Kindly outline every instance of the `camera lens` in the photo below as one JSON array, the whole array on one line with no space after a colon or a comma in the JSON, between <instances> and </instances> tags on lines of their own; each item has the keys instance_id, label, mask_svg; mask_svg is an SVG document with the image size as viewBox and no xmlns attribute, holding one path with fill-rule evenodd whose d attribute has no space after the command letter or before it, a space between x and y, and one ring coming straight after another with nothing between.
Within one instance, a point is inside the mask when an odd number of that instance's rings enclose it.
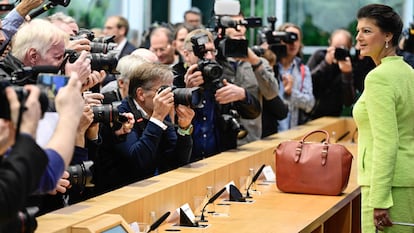
<instances>
[{"instance_id":1,"label":"camera lens","mask_svg":"<svg viewBox=\"0 0 414 233\"><path fill-rule=\"evenodd\" d=\"M35 231L37 227L36 214L38 213L39 209L36 205L31 207L27 207L23 210L18 212L16 216L9 222L5 224L1 224L2 227L0 227L0 232L14 232L31 233L35 232Z\"/></svg>"},{"instance_id":2,"label":"camera lens","mask_svg":"<svg viewBox=\"0 0 414 233\"><path fill-rule=\"evenodd\" d=\"M198 87L194 87L192 88L175 88L173 89L174 97L174 103L177 104L181 104L186 106L190 106L192 108L199 108L203 106L202 103L203 98L202 97L201 89Z\"/></svg>"},{"instance_id":3,"label":"camera lens","mask_svg":"<svg viewBox=\"0 0 414 233\"><path fill-rule=\"evenodd\" d=\"M92 182L92 177L93 179L91 168L93 164L93 161L85 161L80 164L69 166L67 170L70 175L68 180L69 180L72 185L78 185L82 187L93 187L94 185Z\"/></svg>"}]
</instances>

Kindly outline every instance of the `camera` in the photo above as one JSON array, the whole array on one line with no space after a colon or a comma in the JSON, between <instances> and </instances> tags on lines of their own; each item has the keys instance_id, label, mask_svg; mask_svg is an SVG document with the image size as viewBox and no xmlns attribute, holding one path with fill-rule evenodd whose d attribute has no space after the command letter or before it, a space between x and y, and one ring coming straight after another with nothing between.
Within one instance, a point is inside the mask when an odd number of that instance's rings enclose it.
<instances>
[{"instance_id":1,"label":"camera","mask_svg":"<svg viewBox=\"0 0 414 233\"><path fill-rule=\"evenodd\" d=\"M221 54L225 57L247 57L248 45L248 41L244 39L233 39L225 37L225 32L226 28L234 28L235 30L239 30L239 26L243 26L247 28L254 28L262 26L262 19L258 17L245 18L241 20L235 20L228 16L215 16L215 31L217 32L220 27L221 31L221 36L217 37L215 43L217 48L221 49Z\"/></svg>"},{"instance_id":2,"label":"camera","mask_svg":"<svg viewBox=\"0 0 414 233\"><path fill-rule=\"evenodd\" d=\"M220 125L220 127L225 130L223 131L227 131L229 130L237 133L237 139L242 139L246 137L248 133L245 129L238 121L240 118L240 116L236 110L232 109L230 109L227 113L221 114Z\"/></svg>"},{"instance_id":3,"label":"camera","mask_svg":"<svg viewBox=\"0 0 414 233\"><path fill-rule=\"evenodd\" d=\"M348 49L337 47L339 48L335 48L334 57L337 61L342 61L346 60L346 57L350 57L350 53Z\"/></svg>"},{"instance_id":4,"label":"camera","mask_svg":"<svg viewBox=\"0 0 414 233\"><path fill-rule=\"evenodd\" d=\"M13 232L30 233L34 233L37 228L36 214L38 213L39 209L36 205L31 207L27 207L23 210L18 212L16 216L9 221L0 227L0 232Z\"/></svg>"},{"instance_id":5,"label":"camera","mask_svg":"<svg viewBox=\"0 0 414 233\"><path fill-rule=\"evenodd\" d=\"M83 188L86 187L94 187L94 185L92 182L93 174L91 169L93 165L93 161L84 161L80 164L78 164L69 166L67 170L70 175L68 179L71 185L77 185Z\"/></svg>"},{"instance_id":6,"label":"camera","mask_svg":"<svg viewBox=\"0 0 414 233\"><path fill-rule=\"evenodd\" d=\"M0 118L10 120L11 118L10 106L5 92L5 88L11 84L4 80L0 80L0 107L1 105L0 112ZM28 93L22 86L12 86L12 87L16 93L16 94L21 105L24 106L25 102L29 95L29 91ZM42 91L39 96L39 100L41 107L42 116L46 111L49 105L49 101L46 93Z\"/></svg>"},{"instance_id":7,"label":"camera","mask_svg":"<svg viewBox=\"0 0 414 233\"><path fill-rule=\"evenodd\" d=\"M80 29L80 30L77 35L70 38L71 40L75 40L79 39L84 38L88 39L90 41L91 53L101 53L105 54L113 50L117 47L117 45L114 41L115 36L111 36L95 37L94 33L92 31L85 29Z\"/></svg>"},{"instance_id":8,"label":"camera","mask_svg":"<svg viewBox=\"0 0 414 233\"><path fill-rule=\"evenodd\" d=\"M217 87L217 85L220 85L223 72L223 67L213 60L205 59L204 57L207 52L205 45L208 41L208 34L200 34L192 37L191 40L194 54L199 58L197 70L201 71L204 81L204 87L208 88L211 87Z\"/></svg>"},{"instance_id":9,"label":"camera","mask_svg":"<svg viewBox=\"0 0 414 233\"><path fill-rule=\"evenodd\" d=\"M116 67L118 63L118 59L116 53L112 52L108 52L110 53L92 53L88 55L91 61L91 69L94 70L104 70L112 74L118 74ZM68 61L72 63L76 61L78 58L80 54L79 54L74 51L70 50L66 50L65 52L68 56Z\"/></svg>"},{"instance_id":10,"label":"camera","mask_svg":"<svg viewBox=\"0 0 414 233\"><path fill-rule=\"evenodd\" d=\"M120 114L118 110L118 106L122 103L119 101L115 101L117 102L113 102L110 104L105 104L96 106L92 106L93 116L94 114L93 121L94 123L98 123L98 122L106 124L110 124L112 123L116 125L115 129L120 126L124 123L128 121L128 118L123 115Z\"/></svg>"},{"instance_id":11,"label":"camera","mask_svg":"<svg viewBox=\"0 0 414 233\"><path fill-rule=\"evenodd\" d=\"M269 49L276 54L278 58L285 57L287 54L287 50L286 45L282 44L282 42L289 44L291 44L298 40L298 36L297 34L292 32L276 31L275 28L275 24L277 20L274 16L266 17L269 24L269 26L262 28L259 32L260 41L265 42L269 45Z\"/></svg>"},{"instance_id":12,"label":"camera","mask_svg":"<svg viewBox=\"0 0 414 233\"><path fill-rule=\"evenodd\" d=\"M172 86L172 91L174 95L174 104L177 105L179 104L191 107L192 108L199 108L203 107L202 100L203 102L203 96L200 88L198 87L186 88L178 88L174 86ZM158 93L168 87L169 86L161 86L159 90L158 89Z\"/></svg>"}]
</instances>

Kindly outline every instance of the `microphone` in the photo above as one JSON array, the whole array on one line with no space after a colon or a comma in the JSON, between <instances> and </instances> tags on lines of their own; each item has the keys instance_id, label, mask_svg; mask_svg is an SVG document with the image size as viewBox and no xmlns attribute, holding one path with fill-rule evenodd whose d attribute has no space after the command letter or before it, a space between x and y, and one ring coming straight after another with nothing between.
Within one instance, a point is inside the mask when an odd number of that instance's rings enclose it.
<instances>
[{"instance_id":1,"label":"microphone","mask_svg":"<svg viewBox=\"0 0 414 233\"><path fill-rule=\"evenodd\" d=\"M210 204L214 202L217 198L221 196L222 194L226 189L226 187L223 187L223 188L208 200L208 201L204 206L201 211L200 223L201 222L207 222L207 220L205 220L204 212L206 207Z\"/></svg>"},{"instance_id":2,"label":"microphone","mask_svg":"<svg viewBox=\"0 0 414 233\"><path fill-rule=\"evenodd\" d=\"M246 192L246 198L251 198L250 193L249 195L249 190L251 186L255 181L256 183L256 181L263 170L265 166L265 164L263 164L258 170L254 176L253 177L250 184L249 184L247 189Z\"/></svg>"},{"instance_id":3,"label":"microphone","mask_svg":"<svg viewBox=\"0 0 414 233\"><path fill-rule=\"evenodd\" d=\"M223 27L228 28L237 28L235 27L239 24L229 16L224 16L220 18L220 23Z\"/></svg>"},{"instance_id":4,"label":"microphone","mask_svg":"<svg viewBox=\"0 0 414 233\"><path fill-rule=\"evenodd\" d=\"M157 220L153 223L151 225L148 231L145 232L148 233L155 230L167 219L170 214L170 212L168 211Z\"/></svg>"},{"instance_id":5,"label":"microphone","mask_svg":"<svg viewBox=\"0 0 414 233\"><path fill-rule=\"evenodd\" d=\"M51 0L50 2L44 5L40 8L33 12L34 13L29 14L30 18L32 19L49 10L50 9L51 9L58 5L63 5L61 6L67 7L69 5L70 1L71 0Z\"/></svg>"}]
</instances>

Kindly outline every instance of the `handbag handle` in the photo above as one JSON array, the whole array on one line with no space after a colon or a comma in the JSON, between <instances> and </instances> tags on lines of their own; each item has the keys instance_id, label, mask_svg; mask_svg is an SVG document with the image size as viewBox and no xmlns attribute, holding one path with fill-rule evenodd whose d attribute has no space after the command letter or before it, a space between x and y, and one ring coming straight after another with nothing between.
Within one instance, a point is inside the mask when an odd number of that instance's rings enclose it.
<instances>
[{"instance_id":1,"label":"handbag handle","mask_svg":"<svg viewBox=\"0 0 414 233\"><path fill-rule=\"evenodd\" d=\"M328 132L324 130L315 130L308 133L300 140L298 145L295 151L295 160L294 158L295 163L298 163L300 159L302 151L303 144L305 143L305 139L312 134L317 133L324 133L326 136L326 140L325 140L322 142L323 146L321 154L321 163L323 167L326 163L328 152L329 136Z\"/></svg>"}]
</instances>

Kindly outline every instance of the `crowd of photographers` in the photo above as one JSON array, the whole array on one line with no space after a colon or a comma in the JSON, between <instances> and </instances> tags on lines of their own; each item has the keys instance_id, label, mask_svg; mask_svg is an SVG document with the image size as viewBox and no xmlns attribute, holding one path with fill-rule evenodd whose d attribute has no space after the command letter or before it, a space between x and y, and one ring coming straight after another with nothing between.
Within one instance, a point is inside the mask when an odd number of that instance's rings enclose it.
<instances>
[{"instance_id":1,"label":"crowd of photographers","mask_svg":"<svg viewBox=\"0 0 414 233\"><path fill-rule=\"evenodd\" d=\"M42 4L42 0L22 0L2 21L0 40L2 55L0 63L0 152L2 156L0 168L0 231L25 228L30 232L37 227L33 216L48 212L208 157L324 116L344 116L346 107L351 107L363 89L363 78L374 65L369 59L351 55L352 35L343 29L333 32L327 49L315 52L305 65L301 53L303 36L299 26L287 22L275 29L276 18L268 17L269 25L259 30L259 45L249 49L246 37L246 28L262 26L256 19L247 19L240 13L216 15L214 28L209 29L201 24L201 12L195 7L186 12L182 23L155 27L141 45L134 45L127 40L128 21L119 15L107 18L102 35L96 35L90 30L80 29L74 19L60 12L43 19L30 19L29 12Z\"/></svg>"}]
</instances>

